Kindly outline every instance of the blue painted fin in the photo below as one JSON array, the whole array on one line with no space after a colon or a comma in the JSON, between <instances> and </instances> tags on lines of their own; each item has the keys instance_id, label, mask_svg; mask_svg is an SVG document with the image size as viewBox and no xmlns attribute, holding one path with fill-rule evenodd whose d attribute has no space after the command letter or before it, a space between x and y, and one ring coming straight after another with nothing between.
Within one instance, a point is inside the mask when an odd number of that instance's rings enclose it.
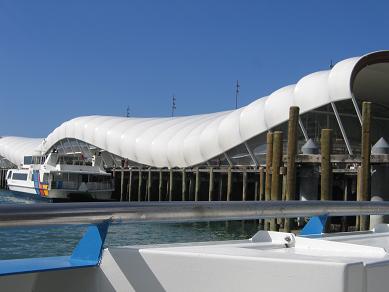
<instances>
[{"instance_id":1,"label":"blue painted fin","mask_svg":"<svg viewBox=\"0 0 389 292\"><path fill-rule=\"evenodd\" d=\"M328 216L326 213L325 215L317 216L312 217L300 232L300 235L304 236L315 235L319 235L323 233Z\"/></svg>"},{"instance_id":2,"label":"blue painted fin","mask_svg":"<svg viewBox=\"0 0 389 292\"><path fill-rule=\"evenodd\" d=\"M81 239L70 257L70 261L74 263L81 261L95 263L96 266L99 263L104 243L108 229L109 225L109 221L105 221L95 225L90 225L87 230L82 239Z\"/></svg>"},{"instance_id":3,"label":"blue painted fin","mask_svg":"<svg viewBox=\"0 0 389 292\"><path fill-rule=\"evenodd\" d=\"M0 276L18 274L38 272L61 270L90 267L97 266L100 262L104 243L109 225L109 221L105 221L95 225L90 225L83 237L78 243L71 256L46 257L44 258L17 259L7 260L0 260Z\"/></svg>"}]
</instances>

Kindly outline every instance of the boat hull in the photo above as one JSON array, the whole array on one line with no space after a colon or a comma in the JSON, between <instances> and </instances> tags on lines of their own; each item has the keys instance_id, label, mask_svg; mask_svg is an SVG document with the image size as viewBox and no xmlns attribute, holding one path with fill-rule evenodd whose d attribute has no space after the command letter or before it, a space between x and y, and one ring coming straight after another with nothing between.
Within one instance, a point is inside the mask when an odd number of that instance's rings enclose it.
<instances>
[{"instance_id":1,"label":"boat hull","mask_svg":"<svg viewBox=\"0 0 389 292\"><path fill-rule=\"evenodd\" d=\"M381 232L370 232L351 234L333 234L328 238L310 238L298 237L289 233L260 231L250 240L138 246L111 247L103 251L101 261L91 266L73 268L72 263L67 264L67 257L48 258L42 263L42 259L27 260L30 270L39 269L43 271L17 273L0 276L0 291L103 291L107 292L120 291L152 291L156 292L177 291L223 291L312 292L377 292L386 291L389 286L389 258L387 253L389 234L389 228ZM53 263L60 264L62 269L53 269ZM10 267L19 263L11 260ZM43 264L49 271L44 271Z\"/></svg>"},{"instance_id":2,"label":"boat hull","mask_svg":"<svg viewBox=\"0 0 389 292\"><path fill-rule=\"evenodd\" d=\"M90 200L111 200L112 192L111 190L91 191L87 191L85 192L76 190L56 189L48 190L50 189L38 189L32 186L27 186L8 184L8 188L12 191L31 195L35 198L47 199L58 200L73 200L77 201Z\"/></svg>"}]
</instances>

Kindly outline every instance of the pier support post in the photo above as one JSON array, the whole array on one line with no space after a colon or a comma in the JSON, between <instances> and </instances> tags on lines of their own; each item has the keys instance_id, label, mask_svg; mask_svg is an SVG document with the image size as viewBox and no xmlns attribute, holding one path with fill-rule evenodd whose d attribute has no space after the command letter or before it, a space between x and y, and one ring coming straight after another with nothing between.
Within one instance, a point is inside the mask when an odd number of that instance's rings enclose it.
<instances>
[{"instance_id":1,"label":"pier support post","mask_svg":"<svg viewBox=\"0 0 389 292\"><path fill-rule=\"evenodd\" d=\"M173 170L171 167L169 170L169 201L172 201L173 199L173 183L174 179L173 174Z\"/></svg>"},{"instance_id":2,"label":"pier support post","mask_svg":"<svg viewBox=\"0 0 389 292\"><path fill-rule=\"evenodd\" d=\"M195 171L195 197L195 201L198 201L199 197L200 180L200 174L198 166Z\"/></svg>"},{"instance_id":3,"label":"pier support post","mask_svg":"<svg viewBox=\"0 0 389 292\"><path fill-rule=\"evenodd\" d=\"M142 184L142 171L140 168L138 172L139 173L138 178L138 202L142 201L141 200Z\"/></svg>"},{"instance_id":4,"label":"pier support post","mask_svg":"<svg viewBox=\"0 0 389 292\"><path fill-rule=\"evenodd\" d=\"M332 200L332 177L331 160L332 130L330 129L322 129L321 132L321 200Z\"/></svg>"},{"instance_id":5,"label":"pier support post","mask_svg":"<svg viewBox=\"0 0 389 292\"><path fill-rule=\"evenodd\" d=\"M264 196L264 182L265 180L264 175L264 171L263 167L260 167L259 170L259 200L262 201L265 199Z\"/></svg>"},{"instance_id":6,"label":"pier support post","mask_svg":"<svg viewBox=\"0 0 389 292\"><path fill-rule=\"evenodd\" d=\"M132 170L130 167L129 174L128 189L128 199L129 203L131 201L132 189Z\"/></svg>"},{"instance_id":7,"label":"pier support post","mask_svg":"<svg viewBox=\"0 0 389 292\"><path fill-rule=\"evenodd\" d=\"M186 199L186 172L185 168L183 168L182 171L182 201L185 201Z\"/></svg>"},{"instance_id":8,"label":"pier support post","mask_svg":"<svg viewBox=\"0 0 389 292\"><path fill-rule=\"evenodd\" d=\"M218 197L218 201L222 201L223 199L223 173L220 172L219 177L219 186Z\"/></svg>"},{"instance_id":9,"label":"pier support post","mask_svg":"<svg viewBox=\"0 0 389 292\"><path fill-rule=\"evenodd\" d=\"M360 186L360 190L361 194L360 199L363 201L370 201L370 180L371 172L370 165L371 143L371 102L363 102L362 107L362 126L361 165ZM360 216L360 231L369 230L369 216Z\"/></svg>"},{"instance_id":10,"label":"pier support post","mask_svg":"<svg viewBox=\"0 0 389 292\"><path fill-rule=\"evenodd\" d=\"M297 149L298 131L297 131L299 116L299 107L293 106L289 109L288 133L287 156L287 162L286 185L286 193L285 197L286 201L292 200L296 200L296 167L295 162L297 153ZM284 232L290 232L292 226L293 228L291 219L287 218L285 220Z\"/></svg>"},{"instance_id":11,"label":"pier support post","mask_svg":"<svg viewBox=\"0 0 389 292\"><path fill-rule=\"evenodd\" d=\"M245 201L246 201L247 197L247 172L246 168L243 169L242 178L242 200Z\"/></svg>"},{"instance_id":12,"label":"pier support post","mask_svg":"<svg viewBox=\"0 0 389 292\"><path fill-rule=\"evenodd\" d=\"M273 149L272 170L271 193L271 200L282 200L282 192L281 194L282 189L281 182L280 169L282 161L283 148L282 143L283 135L282 131L275 131L273 135ZM276 219L271 219L271 231L279 231L276 223Z\"/></svg>"},{"instance_id":13,"label":"pier support post","mask_svg":"<svg viewBox=\"0 0 389 292\"><path fill-rule=\"evenodd\" d=\"M232 184L232 171L231 167L228 167L227 174L227 191L226 200L229 201L231 200Z\"/></svg>"},{"instance_id":14,"label":"pier support post","mask_svg":"<svg viewBox=\"0 0 389 292\"><path fill-rule=\"evenodd\" d=\"M271 171L273 155L273 133L269 131L267 134L267 142L266 163L266 167L265 188L265 200L270 202L271 198ZM264 228L266 230L270 230L270 221L265 219L265 223Z\"/></svg>"},{"instance_id":15,"label":"pier support post","mask_svg":"<svg viewBox=\"0 0 389 292\"><path fill-rule=\"evenodd\" d=\"M162 197L163 181L163 174L162 169L159 169L159 178L158 193L158 201L162 201Z\"/></svg>"},{"instance_id":16,"label":"pier support post","mask_svg":"<svg viewBox=\"0 0 389 292\"><path fill-rule=\"evenodd\" d=\"M357 169L357 183L356 187L357 195L357 201L362 201L361 190L361 168L360 165ZM361 216L356 216L356 225L355 227L357 231L361 229L360 220Z\"/></svg>"},{"instance_id":17,"label":"pier support post","mask_svg":"<svg viewBox=\"0 0 389 292\"><path fill-rule=\"evenodd\" d=\"M147 189L147 200L149 201L151 200L151 196L152 180L152 175L151 168L149 168L148 171Z\"/></svg>"},{"instance_id":18,"label":"pier support post","mask_svg":"<svg viewBox=\"0 0 389 292\"><path fill-rule=\"evenodd\" d=\"M189 173L189 185L188 196L188 200L191 201L195 198L193 198L194 192L194 184L195 186L194 179L194 172L192 168Z\"/></svg>"},{"instance_id":19,"label":"pier support post","mask_svg":"<svg viewBox=\"0 0 389 292\"><path fill-rule=\"evenodd\" d=\"M124 185L124 170L125 169L121 168L121 175L120 190L120 201L123 201Z\"/></svg>"},{"instance_id":20,"label":"pier support post","mask_svg":"<svg viewBox=\"0 0 389 292\"><path fill-rule=\"evenodd\" d=\"M267 136L267 144L266 163L266 169L265 188L265 200L267 201L271 200L271 171L273 155L273 133L268 131Z\"/></svg>"},{"instance_id":21,"label":"pier support post","mask_svg":"<svg viewBox=\"0 0 389 292\"><path fill-rule=\"evenodd\" d=\"M281 189L281 182L280 169L282 161L283 146L282 145L283 134L282 131L276 131L274 132L273 141L273 151L272 168L271 191L271 200L280 200L282 199L281 194L282 196Z\"/></svg>"},{"instance_id":22,"label":"pier support post","mask_svg":"<svg viewBox=\"0 0 389 292\"><path fill-rule=\"evenodd\" d=\"M209 170L209 193L208 197L209 201L213 201L212 200L214 185L214 174L212 166Z\"/></svg>"}]
</instances>

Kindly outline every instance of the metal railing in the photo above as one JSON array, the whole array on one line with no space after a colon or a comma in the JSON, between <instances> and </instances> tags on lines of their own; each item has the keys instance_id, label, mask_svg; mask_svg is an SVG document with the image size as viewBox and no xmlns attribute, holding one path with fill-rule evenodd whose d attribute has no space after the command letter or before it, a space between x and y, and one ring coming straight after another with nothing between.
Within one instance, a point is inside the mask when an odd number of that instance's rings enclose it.
<instances>
[{"instance_id":1,"label":"metal railing","mask_svg":"<svg viewBox=\"0 0 389 292\"><path fill-rule=\"evenodd\" d=\"M0 206L0 227L13 226L48 225L55 224L81 224L101 222L103 220L110 220L114 223L119 222L188 222L211 221L244 220L275 218L285 218L308 217L327 214L329 216L381 215L389 215L389 202L355 202L333 201L270 201L266 202L258 201L235 202L114 202L66 203L46 204L48 203L21 205L9 204Z\"/></svg>"}]
</instances>

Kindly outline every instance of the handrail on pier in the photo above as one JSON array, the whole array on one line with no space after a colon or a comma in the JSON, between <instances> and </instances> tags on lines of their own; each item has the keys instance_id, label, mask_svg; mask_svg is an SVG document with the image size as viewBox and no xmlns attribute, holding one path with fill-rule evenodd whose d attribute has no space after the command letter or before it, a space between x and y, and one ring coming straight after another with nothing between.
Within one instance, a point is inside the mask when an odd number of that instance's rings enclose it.
<instances>
[{"instance_id":1,"label":"handrail on pier","mask_svg":"<svg viewBox=\"0 0 389 292\"><path fill-rule=\"evenodd\" d=\"M378 215L389 215L389 202L381 202L309 201L243 201L236 202L114 202L72 203L63 203L49 204L45 203L22 205L10 204L0 206L0 227L63 224L84 224L95 223L110 219L113 223L122 222L188 222L211 221L242 220L277 218L311 217L320 215L337 216Z\"/></svg>"}]
</instances>

